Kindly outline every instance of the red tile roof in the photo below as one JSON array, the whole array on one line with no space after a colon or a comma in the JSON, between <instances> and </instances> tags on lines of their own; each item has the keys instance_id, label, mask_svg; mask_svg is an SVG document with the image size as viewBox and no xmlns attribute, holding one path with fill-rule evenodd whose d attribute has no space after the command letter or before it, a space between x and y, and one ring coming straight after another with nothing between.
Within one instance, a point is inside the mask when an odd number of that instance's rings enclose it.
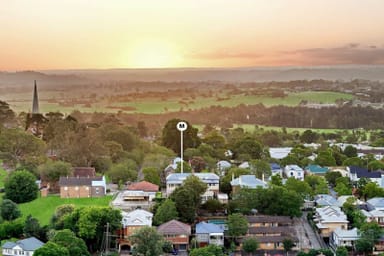
<instances>
[{"instance_id":1,"label":"red tile roof","mask_svg":"<svg viewBox=\"0 0 384 256\"><path fill-rule=\"evenodd\" d=\"M189 225L176 220L171 220L159 226L158 229L157 229L160 234L167 235L190 235L191 233L191 226Z\"/></svg>"},{"instance_id":2,"label":"red tile roof","mask_svg":"<svg viewBox=\"0 0 384 256\"><path fill-rule=\"evenodd\" d=\"M140 182L134 183L128 186L127 190L141 190L147 192L155 192L159 191L159 186L155 184L146 181L142 181Z\"/></svg>"}]
</instances>

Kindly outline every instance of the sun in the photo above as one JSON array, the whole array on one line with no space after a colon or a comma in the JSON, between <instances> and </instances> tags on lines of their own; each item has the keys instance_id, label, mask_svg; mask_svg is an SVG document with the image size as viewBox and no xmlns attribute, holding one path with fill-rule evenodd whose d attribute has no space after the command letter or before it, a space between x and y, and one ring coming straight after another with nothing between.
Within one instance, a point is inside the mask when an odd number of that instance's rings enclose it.
<instances>
[{"instance_id":1,"label":"sun","mask_svg":"<svg viewBox=\"0 0 384 256\"><path fill-rule=\"evenodd\" d=\"M133 44L128 50L128 55L124 61L129 67L136 68L156 68L177 67L181 59L180 55L176 46L169 42L161 40L147 39Z\"/></svg>"}]
</instances>

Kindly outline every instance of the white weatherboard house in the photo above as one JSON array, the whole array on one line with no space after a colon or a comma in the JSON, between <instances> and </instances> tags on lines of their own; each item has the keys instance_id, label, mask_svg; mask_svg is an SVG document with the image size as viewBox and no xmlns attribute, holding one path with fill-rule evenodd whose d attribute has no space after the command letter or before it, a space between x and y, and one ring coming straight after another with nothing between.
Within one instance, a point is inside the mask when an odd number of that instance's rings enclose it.
<instances>
[{"instance_id":1,"label":"white weatherboard house","mask_svg":"<svg viewBox=\"0 0 384 256\"><path fill-rule=\"evenodd\" d=\"M153 213L140 209L136 209L136 210L126 213L128 212L122 212L122 217L123 215L122 221L123 227L136 226L152 226L152 223Z\"/></svg>"},{"instance_id":2,"label":"white weatherboard house","mask_svg":"<svg viewBox=\"0 0 384 256\"><path fill-rule=\"evenodd\" d=\"M304 179L304 170L300 167L297 165L288 165L284 167L284 172L287 178L294 177L295 179L303 181Z\"/></svg>"},{"instance_id":3,"label":"white weatherboard house","mask_svg":"<svg viewBox=\"0 0 384 256\"><path fill-rule=\"evenodd\" d=\"M356 228L349 230L338 228L333 231L332 237L330 243L334 248L340 247L341 246L354 247L355 243L355 241L359 239L360 237L359 233L357 228Z\"/></svg>"},{"instance_id":4,"label":"white weatherboard house","mask_svg":"<svg viewBox=\"0 0 384 256\"><path fill-rule=\"evenodd\" d=\"M212 244L220 246L224 246L224 228L221 226L211 223L203 222L199 222L201 223L196 224L196 238L197 242L203 246L208 244Z\"/></svg>"},{"instance_id":5,"label":"white weatherboard house","mask_svg":"<svg viewBox=\"0 0 384 256\"><path fill-rule=\"evenodd\" d=\"M28 256L32 256L36 250L43 246L45 244L44 243L34 237L31 237L26 239L15 241L17 242L6 242L2 247L2 255L5 256L21 256L19 255Z\"/></svg>"}]
</instances>

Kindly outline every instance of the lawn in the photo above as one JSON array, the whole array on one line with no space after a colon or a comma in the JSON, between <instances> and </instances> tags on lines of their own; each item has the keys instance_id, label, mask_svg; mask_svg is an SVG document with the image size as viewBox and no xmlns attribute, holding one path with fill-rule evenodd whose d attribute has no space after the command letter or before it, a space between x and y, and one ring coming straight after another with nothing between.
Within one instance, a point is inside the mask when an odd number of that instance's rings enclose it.
<instances>
[{"instance_id":1,"label":"lawn","mask_svg":"<svg viewBox=\"0 0 384 256\"><path fill-rule=\"evenodd\" d=\"M24 218L30 214L34 217L38 219L41 225L45 225L49 224L51 218L56 208L61 205L66 204L73 204L77 207L90 206L108 206L113 196L107 196L99 198L67 198L63 199L58 196L50 196L46 197L40 197L34 201L22 204L18 204Z\"/></svg>"}]
</instances>

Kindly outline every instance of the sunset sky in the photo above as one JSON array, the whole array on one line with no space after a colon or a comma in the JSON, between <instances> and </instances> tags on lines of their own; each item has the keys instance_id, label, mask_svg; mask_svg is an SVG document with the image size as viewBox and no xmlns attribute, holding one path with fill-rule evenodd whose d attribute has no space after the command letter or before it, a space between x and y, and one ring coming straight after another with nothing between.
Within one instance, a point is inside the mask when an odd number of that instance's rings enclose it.
<instances>
[{"instance_id":1,"label":"sunset sky","mask_svg":"<svg viewBox=\"0 0 384 256\"><path fill-rule=\"evenodd\" d=\"M95 68L151 68L174 67L222 67L306 65L358 64L384 64L384 0L204 0L43 0L0 0L0 70L25 70Z\"/></svg>"}]
</instances>

